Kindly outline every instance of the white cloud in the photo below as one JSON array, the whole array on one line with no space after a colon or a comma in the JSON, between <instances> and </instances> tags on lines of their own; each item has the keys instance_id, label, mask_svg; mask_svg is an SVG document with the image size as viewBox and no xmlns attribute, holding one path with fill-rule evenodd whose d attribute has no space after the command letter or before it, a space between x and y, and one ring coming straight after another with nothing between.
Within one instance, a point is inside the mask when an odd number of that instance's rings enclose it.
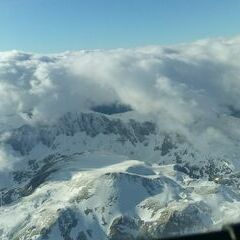
<instances>
[{"instance_id":1,"label":"white cloud","mask_svg":"<svg viewBox=\"0 0 240 240\"><path fill-rule=\"evenodd\" d=\"M68 52L59 54L44 56L13 51L0 53L0 123L9 122L8 116L14 116L14 124L26 121L25 112L31 111L35 120L53 120L68 111L80 111L85 110L94 105L104 104L117 101L131 105L136 110L144 114L151 114L158 118L161 127L169 129L180 129L186 132L194 132L197 125L200 132L209 127L214 127L216 133L206 131L206 137L215 136L219 133L237 137L228 121L219 120L217 115L227 113L227 106L231 105L236 109L240 109L239 99L240 95L240 37L230 39L217 39L197 41L193 43L162 47L156 46L134 49L99 50L91 51Z\"/></svg>"},{"instance_id":2,"label":"white cloud","mask_svg":"<svg viewBox=\"0 0 240 240\"><path fill-rule=\"evenodd\" d=\"M12 168L13 164L17 162L19 159L15 156L10 153L11 152L7 150L2 146L0 146L0 170L8 170Z\"/></svg>"}]
</instances>

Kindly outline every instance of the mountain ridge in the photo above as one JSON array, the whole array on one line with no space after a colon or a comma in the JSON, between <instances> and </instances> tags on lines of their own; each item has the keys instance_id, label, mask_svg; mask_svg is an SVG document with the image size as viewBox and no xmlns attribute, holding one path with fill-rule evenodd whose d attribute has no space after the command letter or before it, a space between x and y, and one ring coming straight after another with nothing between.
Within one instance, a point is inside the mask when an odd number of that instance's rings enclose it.
<instances>
[{"instance_id":1,"label":"mountain ridge","mask_svg":"<svg viewBox=\"0 0 240 240\"><path fill-rule=\"evenodd\" d=\"M139 122L135 120L121 120L121 115L109 116L97 113L68 113L56 123L52 125L36 126L24 126L16 129L1 143L10 146L21 159L15 163L7 178L12 183L4 185L1 181L1 206L0 217L6 221L0 221L0 236L4 239L65 239L109 239L113 240L122 239L145 239L211 230L220 227L222 220L219 215L226 215L226 221L237 219L237 214L231 218L227 212L240 207L240 198L238 185L239 177L235 169L223 159L213 158L202 159L203 155L190 144L185 137L178 134L161 133L153 122ZM11 218L12 214L16 216L23 207L26 212L21 214L15 219ZM212 201L218 201L220 210L215 209ZM122 137L125 141L118 141ZM22 150L22 146L27 147Z\"/></svg>"}]
</instances>

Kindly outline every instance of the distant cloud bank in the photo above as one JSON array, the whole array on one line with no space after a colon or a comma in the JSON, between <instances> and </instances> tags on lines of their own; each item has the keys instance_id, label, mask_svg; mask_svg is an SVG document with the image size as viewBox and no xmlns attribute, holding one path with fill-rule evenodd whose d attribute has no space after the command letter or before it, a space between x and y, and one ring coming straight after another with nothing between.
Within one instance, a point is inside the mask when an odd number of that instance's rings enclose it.
<instances>
[{"instance_id":1,"label":"distant cloud bank","mask_svg":"<svg viewBox=\"0 0 240 240\"><path fill-rule=\"evenodd\" d=\"M161 127L168 129L177 129L188 134L200 128L199 133L204 134L204 139L224 142L225 145L233 138L239 137L240 131L233 128L238 123L227 120L224 116L231 117L232 111L240 112L240 37L229 39L216 39L204 40L191 43L165 47L155 46L133 49L122 49L68 52L45 56L15 51L5 52L0 52L0 122L4 127L4 124L13 124L29 122L48 121L56 118L69 111L86 111L95 106L117 103L125 104L140 113L150 115L158 120Z\"/></svg>"}]
</instances>

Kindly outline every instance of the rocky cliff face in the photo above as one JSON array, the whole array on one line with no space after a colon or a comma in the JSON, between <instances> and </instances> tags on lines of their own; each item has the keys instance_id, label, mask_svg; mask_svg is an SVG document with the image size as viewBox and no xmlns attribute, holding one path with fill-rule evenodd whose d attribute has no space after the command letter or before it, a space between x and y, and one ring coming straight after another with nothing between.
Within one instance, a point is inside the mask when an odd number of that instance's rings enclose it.
<instances>
[{"instance_id":1,"label":"rocky cliff face","mask_svg":"<svg viewBox=\"0 0 240 240\"><path fill-rule=\"evenodd\" d=\"M57 137L61 135L72 136L76 135L78 133L84 133L92 138L97 136L101 134L106 135L116 135L122 142L129 141L132 145L139 143L143 143L147 136L152 135L156 133L156 126L151 122L146 122L140 123L132 119L130 119L126 124L119 119L108 119L105 115L101 114L91 113L66 113L55 125L45 126L41 126L34 127L26 125L14 130L11 134L10 138L8 139L7 143L10 144L15 151L19 151L23 155L28 154L33 148L39 144L42 144L50 148L54 148L53 144Z\"/></svg>"}]
</instances>

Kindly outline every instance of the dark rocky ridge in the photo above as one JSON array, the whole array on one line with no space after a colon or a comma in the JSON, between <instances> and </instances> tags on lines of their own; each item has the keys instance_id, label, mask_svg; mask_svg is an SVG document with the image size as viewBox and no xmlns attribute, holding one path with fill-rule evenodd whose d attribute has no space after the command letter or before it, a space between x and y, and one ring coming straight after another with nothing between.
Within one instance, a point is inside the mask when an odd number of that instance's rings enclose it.
<instances>
[{"instance_id":1,"label":"dark rocky ridge","mask_svg":"<svg viewBox=\"0 0 240 240\"><path fill-rule=\"evenodd\" d=\"M93 111L109 115L112 115L120 113L124 113L130 111L132 111L132 108L128 105L126 105L118 103L111 103L113 104L103 105L98 105L91 108L92 111L93 109Z\"/></svg>"},{"instance_id":2,"label":"dark rocky ridge","mask_svg":"<svg viewBox=\"0 0 240 240\"><path fill-rule=\"evenodd\" d=\"M124 141L129 141L133 144L144 141L146 136L152 134L156 134L156 125L151 122L145 122L141 123L131 119L126 123L118 119L110 119L102 114L90 113L66 113L55 125L45 126L35 126L25 125L21 127L16 129L12 132L10 137L7 139L6 143L11 145L14 150L19 152L23 155L28 154L34 147L40 143L48 147L52 146L56 137L62 134L69 136L73 136L79 132L85 132L88 136L94 137L100 134L113 134L117 135Z\"/></svg>"}]
</instances>

